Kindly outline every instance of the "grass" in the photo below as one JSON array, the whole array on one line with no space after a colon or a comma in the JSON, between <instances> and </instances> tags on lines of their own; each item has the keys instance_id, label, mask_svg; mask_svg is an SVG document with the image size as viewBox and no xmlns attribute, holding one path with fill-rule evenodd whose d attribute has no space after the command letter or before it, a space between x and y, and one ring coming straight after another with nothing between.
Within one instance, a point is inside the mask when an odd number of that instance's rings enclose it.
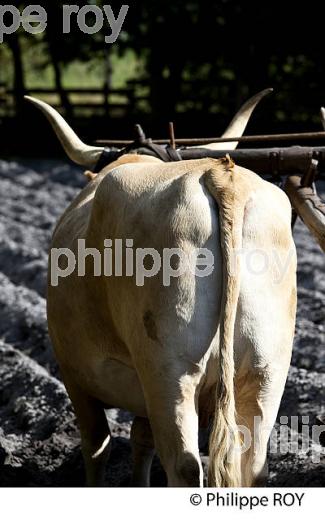
<instances>
[{"instance_id":1,"label":"grass","mask_svg":"<svg viewBox=\"0 0 325 520\"><path fill-rule=\"evenodd\" d=\"M25 76L25 84L28 89L39 88L55 88L54 70L51 64L47 64L47 48L45 43L41 39L37 45L30 46L28 41L24 38L21 39L24 70ZM105 60L97 57L85 62L77 59L62 68L62 79L64 88L102 88L104 84L106 71ZM111 78L112 88L117 89L126 87L128 81L140 78L144 69L143 61L140 60L132 50L127 51L123 56L119 56L113 47L111 57L111 61L112 77ZM13 77L14 73L11 53L7 45L4 43L0 45L0 84L4 84L10 88L13 86Z\"/></svg>"},{"instance_id":2,"label":"grass","mask_svg":"<svg viewBox=\"0 0 325 520\"><path fill-rule=\"evenodd\" d=\"M31 90L41 88L55 89L55 79L53 66L48 64L47 47L46 43L40 38L37 45L31 46L27 38L21 37L22 54L26 89ZM101 60L98 56L88 61L76 60L62 67L62 81L64 89L103 89L105 82L106 65L104 56ZM143 75L144 69L144 64L132 50L128 50L120 57L113 47L110 58L111 74L111 85L113 89L123 89L128 87L128 81L140 79ZM104 99L102 94L69 94L70 103L76 105L73 113L85 115L97 112L103 113L104 107ZM0 45L0 102L1 100L1 88L13 88L14 73L12 56L9 48L5 43ZM110 94L109 99L110 106L118 104L116 108L124 113L123 104L127 110L129 99L127 95ZM60 97L56 94L38 94L37 96L53 106L60 106ZM10 95L3 113L7 113L9 105L13 104L13 99ZM143 87L136 87L138 95L142 95Z\"/></svg>"}]
</instances>

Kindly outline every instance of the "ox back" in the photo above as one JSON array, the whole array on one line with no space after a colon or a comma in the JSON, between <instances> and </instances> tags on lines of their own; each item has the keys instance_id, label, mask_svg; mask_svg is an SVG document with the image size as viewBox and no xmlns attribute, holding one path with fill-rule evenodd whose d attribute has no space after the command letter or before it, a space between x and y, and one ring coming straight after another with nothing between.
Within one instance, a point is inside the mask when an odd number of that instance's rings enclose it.
<instances>
[{"instance_id":1,"label":"ox back","mask_svg":"<svg viewBox=\"0 0 325 520\"><path fill-rule=\"evenodd\" d=\"M281 398L290 361L295 313L295 253L290 230L290 205L285 195L277 188L263 181L251 172L230 165L231 181L226 189L223 179L228 178L223 162L212 159L167 163L148 157L125 156L101 172L83 191L61 219L54 234L52 248L69 248L78 258L78 240L83 239L88 250L84 276L79 276L76 270L48 292L48 315L50 332L62 373L79 421L89 483L98 483L103 474L109 443L109 432L103 411L104 407L122 407L137 415L133 436L135 458L141 467L136 472L140 485L148 481L147 469L155 446L167 474L169 485L202 485L203 476L198 447L198 427L213 422L210 444L210 483L214 485L254 485L266 477L266 446ZM118 258L118 242L129 246L129 252L148 251L141 265L149 274L156 254L162 259L168 258L173 275L168 279L164 264L155 276L138 279L136 265L133 274L125 272L126 266L114 273L94 275L94 250L105 256L105 240L115 268ZM259 441L240 455L230 441L236 424L247 427L252 438ZM197 249L209 250L213 258L213 268L207 276L195 274ZM180 268L179 250L189 259L189 268L184 271ZM256 251L267 259L267 268L261 271ZM227 247L236 253L232 272ZM227 222L226 205L234 208ZM255 427L255 417L260 418L260 424Z\"/></svg>"}]
</instances>

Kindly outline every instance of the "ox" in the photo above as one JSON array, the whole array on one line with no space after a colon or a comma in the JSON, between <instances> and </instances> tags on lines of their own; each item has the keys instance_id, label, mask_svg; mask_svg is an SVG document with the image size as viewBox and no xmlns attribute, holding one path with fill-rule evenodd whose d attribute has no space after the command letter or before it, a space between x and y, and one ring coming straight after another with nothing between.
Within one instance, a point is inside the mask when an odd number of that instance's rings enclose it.
<instances>
[{"instance_id":1,"label":"ox","mask_svg":"<svg viewBox=\"0 0 325 520\"><path fill-rule=\"evenodd\" d=\"M148 277L142 286L137 285L133 275L94 276L92 254L87 255L84 277L75 272L59 281L58 287L48 286L48 318L49 330L64 382L74 407L80 429L88 484L99 485L103 482L105 466L110 450L110 432L104 408L117 407L131 411L135 416L131 432L134 466L133 485L148 486L152 458L156 449L166 472L169 486L203 486L203 474L198 445L198 426L211 424L208 480L209 486L249 486L263 484L267 475L267 443L276 418L290 363L296 311L296 254L291 232L291 207L285 194L277 187L263 180L256 174L233 164L229 156L221 160L205 159L167 163L147 155L126 154L96 175L92 173L104 149L85 145L56 111L41 101L27 98L46 115L70 158L87 169L90 181L60 218L53 235L52 248L67 248L77 254L77 240L84 239L87 247L102 252L105 239L132 239L136 248L149 248L162 254L165 249L186 251L196 266L199 261L196 250L204 248L213 253L214 267L208 276L198 276L191 268L174 276L167 287L162 282L162 275ZM264 92L249 100L235 117L224 136L232 137L243 133L251 113ZM266 269L253 268L246 260L257 252L268 260ZM180 263L180 256L171 266L176 273ZM146 258L145 267L149 273L152 266L150 258ZM279 265L286 265L284 272L279 277ZM246 445L247 430L252 441ZM207 148L215 149L221 145L211 144Z\"/></svg>"}]
</instances>

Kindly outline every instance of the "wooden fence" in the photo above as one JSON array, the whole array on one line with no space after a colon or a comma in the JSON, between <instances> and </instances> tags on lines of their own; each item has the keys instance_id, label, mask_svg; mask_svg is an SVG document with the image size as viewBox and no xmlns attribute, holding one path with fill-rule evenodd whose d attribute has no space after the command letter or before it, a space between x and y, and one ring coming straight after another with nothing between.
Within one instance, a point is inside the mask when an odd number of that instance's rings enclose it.
<instances>
[{"instance_id":1,"label":"wooden fence","mask_svg":"<svg viewBox=\"0 0 325 520\"><path fill-rule=\"evenodd\" d=\"M94 114L100 117L109 114L115 117L123 117L131 114L145 104L149 102L149 95L137 95L135 85L120 89L100 89L94 88L80 89L76 88L63 90L68 102L68 106L70 113L73 117L85 117ZM14 117L16 114L15 99L15 91L0 85L0 117ZM60 96L56 89L46 88L34 88L26 89L25 94L37 97L50 104L57 109L64 109Z\"/></svg>"}]
</instances>

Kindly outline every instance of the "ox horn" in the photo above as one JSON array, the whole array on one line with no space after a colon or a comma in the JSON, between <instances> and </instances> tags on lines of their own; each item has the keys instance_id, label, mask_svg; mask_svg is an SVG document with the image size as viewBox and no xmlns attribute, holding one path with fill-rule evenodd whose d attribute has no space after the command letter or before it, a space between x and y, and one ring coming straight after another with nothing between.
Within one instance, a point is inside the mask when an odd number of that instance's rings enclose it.
<instances>
[{"instance_id":1,"label":"ox horn","mask_svg":"<svg viewBox=\"0 0 325 520\"><path fill-rule=\"evenodd\" d=\"M322 125L325 132L325 108L323 107L321 107L320 112Z\"/></svg>"},{"instance_id":2,"label":"ox horn","mask_svg":"<svg viewBox=\"0 0 325 520\"><path fill-rule=\"evenodd\" d=\"M65 151L71 160L77 164L92 170L96 165L104 149L103 147L97 147L89 146L82 142L65 120L56 110L46 103L44 102L29 96L25 96L25 99L40 109L47 118L61 143Z\"/></svg>"},{"instance_id":3,"label":"ox horn","mask_svg":"<svg viewBox=\"0 0 325 520\"><path fill-rule=\"evenodd\" d=\"M222 136L222 138L228 138L241 137L243 134L251 116L255 108L260 101L267 95L274 91L271 87L258 93L249 99L240 109L236 114L232 120L228 127ZM206 145L202 145L194 148L203 148L213 150L232 150L236 148L239 142L223 142L221 143L213 143Z\"/></svg>"}]
</instances>

